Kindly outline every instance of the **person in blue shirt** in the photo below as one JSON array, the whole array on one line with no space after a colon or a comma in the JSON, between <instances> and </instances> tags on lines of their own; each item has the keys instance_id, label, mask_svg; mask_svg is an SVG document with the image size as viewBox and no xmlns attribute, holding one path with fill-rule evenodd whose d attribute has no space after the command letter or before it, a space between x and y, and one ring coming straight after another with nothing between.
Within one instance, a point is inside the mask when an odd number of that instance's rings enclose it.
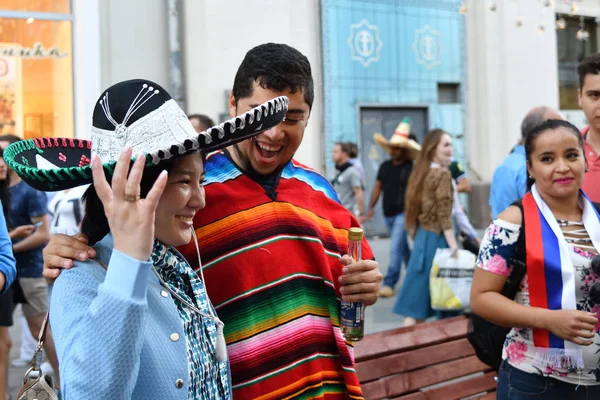
<instances>
[{"instance_id":1,"label":"person in blue shirt","mask_svg":"<svg viewBox=\"0 0 600 400\"><path fill-rule=\"evenodd\" d=\"M526 161L524 143L529 132L543 121L551 119L563 119L559 112L549 107L542 106L535 108L528 112L521 124L521 141L514 147L512 151L496 169L494 172L491 184L490 193L489 204L491 208L493 220L514 202L522 198L527 191L527 182L528 176L526 166Z\"/></svg>"}]
</instances>

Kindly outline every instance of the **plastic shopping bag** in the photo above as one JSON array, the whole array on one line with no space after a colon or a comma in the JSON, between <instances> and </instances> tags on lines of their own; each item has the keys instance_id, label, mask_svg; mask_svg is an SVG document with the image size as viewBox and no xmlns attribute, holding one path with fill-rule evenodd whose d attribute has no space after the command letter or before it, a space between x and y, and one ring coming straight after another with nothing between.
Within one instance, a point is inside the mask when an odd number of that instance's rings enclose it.
<instances>
[{"instance_id":1,"label":"plastic shopping bag","mask_svg":"<svg viewBox=\"0 0 600 400\"><path fill-rule=\"evenodd\" d=\"M430 289L431 307L435 310L457 311L468 309L470 305L470 291L474 273L475 255L467 250L458 249L458 258L452 258L451 255L452 250L448 248L438 248L435 254L430 274Z\"/></svg>"}]
</instances>

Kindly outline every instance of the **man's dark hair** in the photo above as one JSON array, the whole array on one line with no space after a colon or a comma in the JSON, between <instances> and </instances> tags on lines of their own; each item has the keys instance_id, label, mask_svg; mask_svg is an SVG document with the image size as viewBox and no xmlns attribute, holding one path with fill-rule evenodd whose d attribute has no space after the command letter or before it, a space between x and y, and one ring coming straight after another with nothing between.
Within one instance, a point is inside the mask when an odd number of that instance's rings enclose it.
<instances>
[{"instance_id":1,"label":"man's dark hair","mask_svg":"<svg viewBox=\"0 0 600 400\"><path fill-rule=\"evenodd\" d=\"M6 141L10 143L8 144L13 144L22 140L20 137L13 134L7 134L3 135L0 135L0 141Z\"/></svg>"},{"instance_id":2,"label":"man's dark hair","mask_svg":"<svg viewBox=\"0 0 600 400\"><path fill-rule=\"evenodd\" d=\"M354 158L352 157L352 153L351 144L348 142L336 142L335 145L339 145L341 149L342 152L346 154L351 158Z\"/></svg>"},{"instance_id":3,"label":"man's dark hair","mask_svg":"<svg viewBox=\"0 0 600 400\"><path fill-rule=\"evenodd\" d=\"M310 64L307 57L294 48L284 44L266 43L255 47L248 51L236 74L232 91L236 102L243 98L251 97L255 80L263 88L281 92L285 90L295 93L300 89L303 93L305 101L311 109L314 98L314 87Z\"/></svg>"},{"instance_id":4,"label":"man's dark hair","mask_svg":"<svg viewBox=\"0 0 600 400\"><path fill-rule=\"evenodd\" d=\"M205 130L215 125L214 121L209 117L203 114L191 114L189 115L188 116L188 120L197 119L204 129L202 130Z\"/></svg>"},{"instance_id":5,"label":"man's dark hair","mask_svg":"<svg viewBox=\"0 0 600 400\"><path fill-rule=\"evenodd\" d=\"M543 122L545 114L550 110L548 107L537 107L529 112L525 117L522 122L521 127L521 133L523 141L527 138L528 134L537 126Z\"/></svg>"},{"instance_id":6,"label":"man's dark hair","mask_svg":"<svg viewBox=\"0 0 600 400\"><path fill-rule=\"evenodd\" d=\"M579 85L580 89L583 89L585 78L586 75L591 74L596 75L600 75L600 53L596 53L585 58L579 63L578 68Z\"/></svg>"},{"instance_id":7,"label":"man's dark hair","mask_svg":"<svg viewBox=\"0 0 600 400\"><path fill-rule=\"evenodd\" d=\"M350 158L357 158L359 154L359 149L357 144L353 142L347 142L347 144L349 149L349 153Z\"/></svg>"}]
</instances>

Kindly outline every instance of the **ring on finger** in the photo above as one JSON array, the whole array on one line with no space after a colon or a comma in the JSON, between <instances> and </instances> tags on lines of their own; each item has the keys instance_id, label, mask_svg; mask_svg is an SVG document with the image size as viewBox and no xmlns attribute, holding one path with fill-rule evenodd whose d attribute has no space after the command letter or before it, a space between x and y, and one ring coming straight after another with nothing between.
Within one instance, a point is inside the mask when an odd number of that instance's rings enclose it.
<instances>
[{"instance_id":1,"label":"ring on finger","mask_svg":"<svg viewBox=\"0 0 600 400\"><path fill-rule=\"evenodd\" d=\"M140 194L127 194L127 192L124 196L125 201L131 202L135 202L139 200L140 200Z\"/></svg>"}]
</instances>

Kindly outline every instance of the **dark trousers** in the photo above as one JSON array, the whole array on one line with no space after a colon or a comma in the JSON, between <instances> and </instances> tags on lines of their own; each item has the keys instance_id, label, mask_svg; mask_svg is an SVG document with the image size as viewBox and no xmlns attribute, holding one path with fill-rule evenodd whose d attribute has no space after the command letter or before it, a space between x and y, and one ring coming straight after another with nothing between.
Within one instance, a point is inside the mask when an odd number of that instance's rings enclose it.
<instances>
[{"instance_id":1,"label":"dark trousers","mask_svg":"<svg viewBox=\"0 0 600 400\"><path fill-rule=\"evenodd\" d=\"M600 399L600 385L592 386L576 385L560 381L552 377L535 374L531 374L520 370L512 366L505 360L501 365L498 377L497 400L527 400L532 399L555 400L585 400Z\"/></svg>"}]
</instances>

